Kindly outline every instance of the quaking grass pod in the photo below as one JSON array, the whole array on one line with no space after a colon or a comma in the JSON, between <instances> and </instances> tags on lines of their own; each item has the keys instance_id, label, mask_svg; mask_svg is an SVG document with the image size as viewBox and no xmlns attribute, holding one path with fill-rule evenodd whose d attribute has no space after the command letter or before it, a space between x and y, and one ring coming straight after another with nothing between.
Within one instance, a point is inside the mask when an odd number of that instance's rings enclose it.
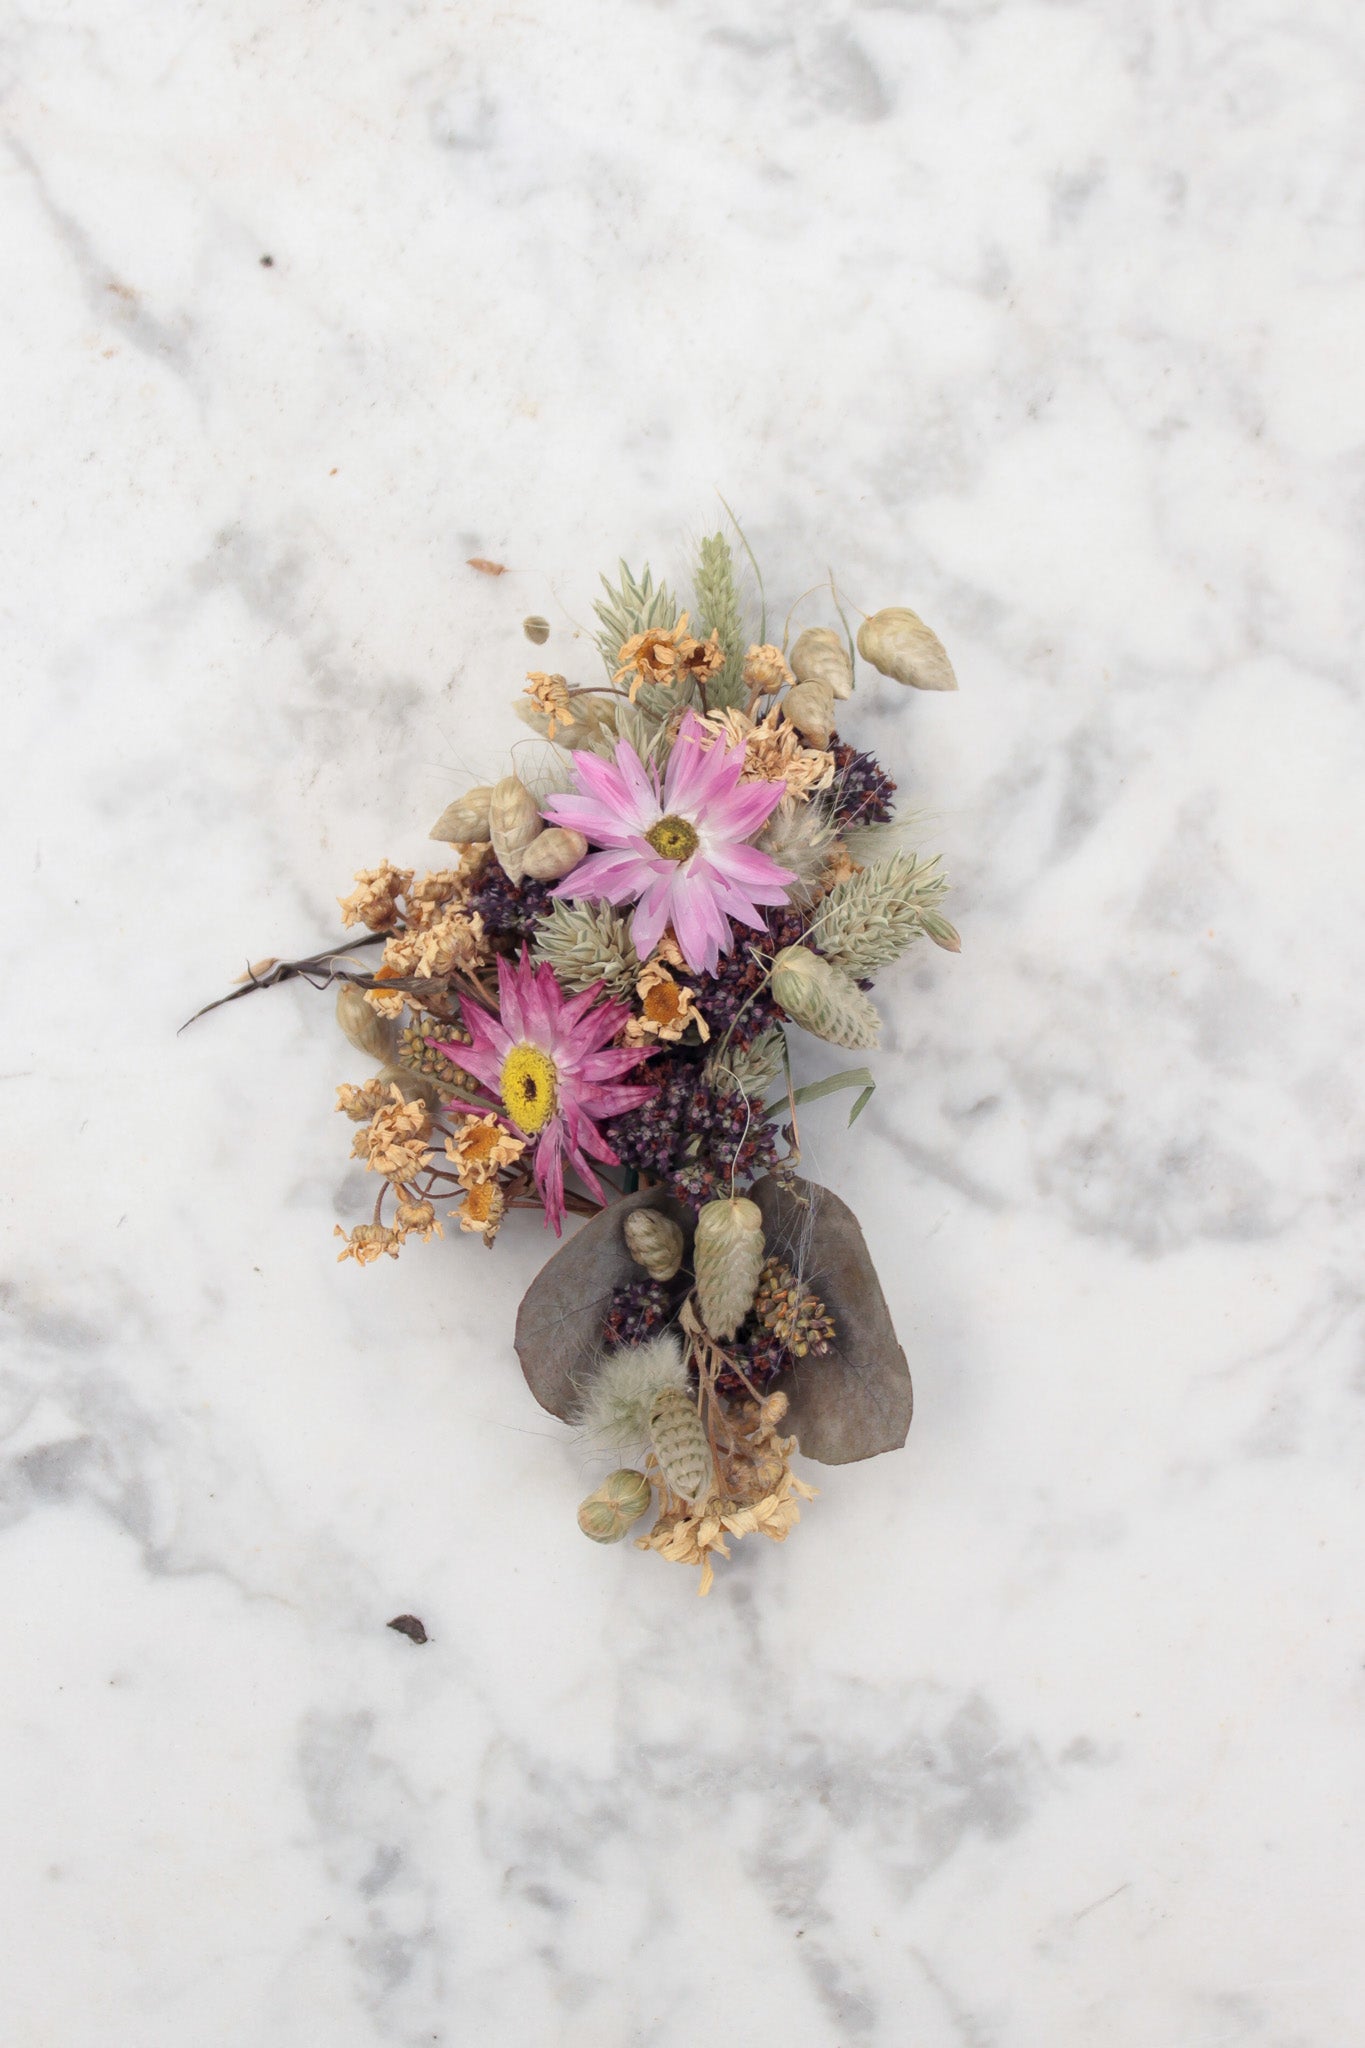
<instances>
[{"instance_id":1,"label":"quaking grass pod","mask_svg":"<svg viewBox=\"0 0 1365 2048\"><path fill-rule=\"evenodd\" d=\"M609 1475L594 1492L585 1499L578 1511L579 1527L591 1540L606 1544L621 1540L632 1526L648 1509L652 1496L650 1484L643 1474L630 1468L620 1468Z\"/></svg>"}]
</instances>

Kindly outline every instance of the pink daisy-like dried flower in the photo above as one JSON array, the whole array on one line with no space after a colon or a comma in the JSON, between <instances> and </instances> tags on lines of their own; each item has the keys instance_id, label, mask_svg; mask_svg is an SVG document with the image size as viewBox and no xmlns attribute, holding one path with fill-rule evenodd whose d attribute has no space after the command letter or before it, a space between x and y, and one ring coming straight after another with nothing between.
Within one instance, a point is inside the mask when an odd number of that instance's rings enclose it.
<instances>
[{"instance_id":1,"label":"pink daisy-like dried flower","mask_svg":"<svg viewBox=\"0 0 1365 2048\"><path fill-rule=\"evenodd\" d=\"M568 998L547 963L535 968L524 953L518 964L499 957L499 1016L494 1016L465 998L461 1003L472 1043L442 1048L501 1099L509 1122L534 1146L534 1173L549 1225L559 1234L564 1212L564 1169L567 1162L600 1201L607 1198L589 1159L615 1165L619 1158L601 1134L596 1121L638 1106L654 1092L650 1085L622 1084L617 1078L646 1057L638 1047L604 1049L631 1013L629 1003L598 1002L601 984Z\"/></svg>"},{"instance_id":2,"label":"pink daisy-like dried flower","mask_svg":"<svg viewBox=\"0 0 1365 2048\"><path fill-rule=\"evenodd\" d=\"M558 885L555 895L604 899L614 904L638 901L631 937L640 959L647 958L670 923L688 967L710 973L734 944L731 918L758 930L764 928L759 906L784 904L792 874L748 843L783 798L783 783L742 782L745 747L711 743L713 736L689 711L684 717L662 781L626 741L617 746L614 764L584 751L572 754L579 793L551 798L543 815L582 834L605 851L589 855Z\"/></svg>"}]
</instances>

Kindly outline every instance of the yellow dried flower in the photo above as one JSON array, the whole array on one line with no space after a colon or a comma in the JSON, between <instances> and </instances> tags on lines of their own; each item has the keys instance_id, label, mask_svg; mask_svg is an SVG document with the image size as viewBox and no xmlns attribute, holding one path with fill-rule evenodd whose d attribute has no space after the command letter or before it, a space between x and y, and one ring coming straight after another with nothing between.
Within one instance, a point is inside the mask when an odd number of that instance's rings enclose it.
<instances>
[{"instance_id":1,"label":"yellow dried flower","mask_svg":"<svg viewBox=\"0 0 1365 2048\"><path fill-rule=\"evenodd\" d=\"M553 741L558 725L567 726L576 722L571 703L567 679L562 675L543 672L527 672L526 694L548 721L546 737Z\"/></svg>"},{"instance_id":2,"label":"yellow dried flower","mask_svg":"<svg viewBox=\"0 0 1365 2048\"><path fill-rule=\"evenodd\" d=\"M396 1218L397 1230L402 1237L412 1234L417 1235L423 1243L429 1242L433 1236L443 1237L443 1227L436 1217L434 1206L428 1201L413 1202L402 1201L397 1205Z\"/></svg>"},{"instance_id":3,"label":"yellow dried flower","mask_svg":"<svg viewBox=\"0 0 1365 2048\"><path fill-rule=\"evenodd\" d=\"M384 930L396 923L399 916L397 898L405 894L413 879L413 871L397 869L385 859L376 870L356 871L354 878L358 886L349 896L337 899L341 907L343 924L348 926L363 922L370 930Z\"/></svg>"},{"instance_id":4,"label":"yellow dried flower","mask_svg":"<svg viewBox=\"0 0 1365 2048\"><path fill-rule=\"evenodd\" d=\"M692 639L684 643L680 651L678 667L682 673L693 677L703 684L726 665L727 655L720 642L718 632L714 630L706 641Z\"/></svg>"},{"instance_id":5,"label":"yellow dried flower","mask_svg":"<svg viewBox=\"0 0 1365 2048\"><path fill-rule=\"evenodd\" d=\"M647 682L670 687L682 676L694 676L703 681L723 667L726 656L715 633L706 641L698 641L687 633L688 613L683 613L675 625L669 628L651 628L628 639L620 650L620 664L613 679L618 682L630 675L629 696L633 703L640 687Z\"/></svg>"},{"instance_id":6,"label":"yellow dried flower","mask_svg":"<svg viewBox=\"0 0 1365 2048\"><path fill-rule=\"evenodd\" d=\"M491 1245L501 1224L506 1206L505 1197L496 1182L488 1180L470 1188L463 1199L451 1213L458 1216L461 1231L482 1234L486 1244Z\"/></svg>"},{"instance_id":7,"label":"yellow dried flower","mask_svg":"<svg viewBox=\"0 0 1365 2048\"><path fill-rule=\"evenodd\" d=\"M743 680L753 695L773 695L794 681L793 674L781 650L773 644L751 644L747 650L743 672Z\"/></svg>"},{"instance_id":8,"label":"yellow dried flower","mask_svg":"<svg viewBox=\"0 0 1365 2048\"><path fill-rule=\"evenodd\" d=\"M366 1000L381 1018L397 1019L403 1015L407 1000L402 993L385 991L381 989L371 989L364 992Z\"/></svg>"},{"instance_id":9,"label":"yellow dried flower","mask_svg":"<svg viewBox=\"0 0 1365 2048\"><path fill-rule=\"evenodd\" d=\"M381 1225L369 1224L355 1227L348 1235L339 1225L334 1228L334 1235L343 1237L346 1241L342 1252L338 1254L338 1263L352 1257L363 1267L385 1255L397 1258L401 1239L393 1230Z\"/></svg>"},{"instance_id":10,"label":"yellow dried flower","mask_svg":"<svg viewBox=\"0 0 1365 2048\"><path fill-rule=\"evenodd\" d=\"M390 1089L391 1100L377 1111L367 1128L357 1133L353 1146L354 1156L366 1158L368 1168L395 1182L407 1182L425 1170L430 1162L430 1151L425 1141L431 1130L430 1112L422 1100L405 1101L400 1089L395 1085Z\"/></svg>"},{"instance_id":11,"label":"yellow dried flower","mask_svg":"<svg viewBox=\"0 0 1365 2048\"><path fill-rule=\"evenodd\" d=\"M509 1130L493 1114L466 1117L458 1133L446 1140L445 1151L463 1186L470 1188L493 1179L501 1169L514 1163L526 1150L525 1142Z\"/></svg>"},{"instance_id":12,"label":"yellow dried flower","mask_svg":"<svg viewBox=\"0 0 1365 2048\"><path fill-rule=\"evenodd\" d=\"M636 982L636 991L642 1004L640 1015L630 1017L625 1030L625 1041L630 1044L640 1044L651 1038L664 1042L674 1042L681 1038L690 1024L695 1023L703 1043L711 1038L710 1027L696 1004L694 990L674 979L656 957L643 968Z\"/></svg>"}]
</instances>

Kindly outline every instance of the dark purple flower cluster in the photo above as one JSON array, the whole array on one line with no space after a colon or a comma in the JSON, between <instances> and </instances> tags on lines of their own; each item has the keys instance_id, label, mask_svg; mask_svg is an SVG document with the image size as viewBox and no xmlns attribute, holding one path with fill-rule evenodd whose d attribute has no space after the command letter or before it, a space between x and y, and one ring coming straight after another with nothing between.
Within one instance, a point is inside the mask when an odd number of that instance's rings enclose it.
<instances>
[{"instance_id":1,"label":"dark purple flower cluster","mask_svg":"<svg viewBox=\"0 0 1365 2048\"><path fill-rule=\"evenodd\" d=\"M832 793L835 816L843 828L887 822L891 819L896 784L872 755L859 753L833 735L830 747L835 763L835 780Z\"/></svg>"},{"instance_id":2,"label":"dark purple flower cluster","mask_svg":"<svg viewBox=\"0 0 1365 2048\"><path fill-rule=\"evenodd\" d=\"M726 1395L741 1397L753 1390L762 1393L793 1364L793 1355L768 1328L750 1316L727 1348L735 1358L745 1377L727 1367L717 1377L717 1390Z\"/></svg>"},{"instance_id":3,"label":"dark purple flower cluster","mask_svg":"<svg viewBox=\"0 0 1365 2048\"><path fill-rule=\"evenodd\" d=\"M775 953L802 940L806 920L796 911L781 906L766 912L763 934L736 925L734 949L719 962L716 972L691 977L697 1002L711 1028L713 1043L729 1031L731 1045L744 1048L777 1020L780 1012L764 990L769 966ZM755 951L766 957L755 959Z\"/></svg>"},{"instance_id":4,"label":"dark purple flower cluster","mask_svg":"<svg viewBox=\"0 0 1365 2048\"><path fill-rule=\"evenodd\" d=\"M679 1287L647 1278L641 1278L614 1287L603 1331L603 1344L609 1350L641 1344L673 1320L679 1304Z\"/></svg>"},{"instance_id":5,"label":"dark purple flower cluster","mask_svg":"<svg viewBox=\"0 0 1365 2048\"><path fill-rule=\"evenodd\" d=\"M534 922L550 908L552 884L530 880L517 884L510 880L496 859L490 856L484 862L468 900L468 909L481 915L485 931L493 941L511 941L514 948L532 939Z\"/></svg>"},{"instance_id":6,"label":"dark purple flower cluster","mask_svg":"<svg viewBox=\"0 0 1365 2048\"><path fill-rule=\"evenodd\" d=\"M642 1105L615 1118L606 1127L606 1136L623 1163L649 1174L694 1208L733 1187L740 1190L772 1169L778 1158L772 1125L757 1117L742 1092L720 1089L706 1080L701 1059L683 1053L650 1061L649 1074L658 1084L656 1095Z\"/></svg>"}]
</instances>

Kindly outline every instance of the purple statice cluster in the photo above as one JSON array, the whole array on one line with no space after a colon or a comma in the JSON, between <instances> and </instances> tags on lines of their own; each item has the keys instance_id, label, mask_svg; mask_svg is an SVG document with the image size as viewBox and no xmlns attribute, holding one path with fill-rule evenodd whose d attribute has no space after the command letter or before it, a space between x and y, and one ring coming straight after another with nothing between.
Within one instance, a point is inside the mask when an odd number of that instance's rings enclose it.
<instances>
[{"instance_id":1,"label":"purple statice cluster","mask_svg":"<svg viewBox=\"0 0 1365 2048\"><path fill-rule=\"evenodd\" d=\"M717 1040L728 1033L733 1047L747 1047L782 1015L766 990L769 967L776 953L803 940L807 922L789 906L768 910L763 934L737 927L734 949L720 960L714 973L691 976L696 1000Z\"/></svg>"},{"instance_id":2,"label":"purple statice cluster","mask_svg":"<svg viewBox=\"0 0 1365 2048\"><path fill-rule=\"evenodd\" d=\"M528 879L518 884L510 880L496 859L487 858L479 870L476 887L469 894L466 908L482 917L484 931L494 943L510 941L514 948L533 939L535 922L550 909L553 884Z\"/></svg>"},{"instance_id":3,"label":"purple statice cluster","mask_svg":"<svg viewBox=\"0 0 1365 2048\"><path fill-rule=\"evenodd\" d=\"M619 1285L613 1289L603 1329L603 1344L608 1351L642 1344L667 1326L675 1317L686 1282L666 1283L643 1277Z\"/></svg>"},{"instance_id":4,"label":"purple statice cluster","mask_svg":"<svg viewBox=\"0 0 1365 2048\"><path fill-rule=\"evenodd\" d=\"M835 735L831 737L830 747L835 763L833 798L834 815L843 828L890 822L896 784L871 754L860 753Z\"/></svg>"},{"instance_id":5,"label":"purple statice cluster","mask_svg":"<svg viewBox=\"0 0 1365 2048\"><path fill-rule=\"evenodd\" d=\"M719 1088L705 1077L702 1059L687 1051L650 1061L650 1077L659 1085L649 1101L611 1120L605 1134L623 1164L650 1175L694 1208L717 1196L741 1189L770 1171L777 1163L776 1139L770 1123L754 1116L752 1106L739 1091Z\"/></svg>"}]
</instances>

